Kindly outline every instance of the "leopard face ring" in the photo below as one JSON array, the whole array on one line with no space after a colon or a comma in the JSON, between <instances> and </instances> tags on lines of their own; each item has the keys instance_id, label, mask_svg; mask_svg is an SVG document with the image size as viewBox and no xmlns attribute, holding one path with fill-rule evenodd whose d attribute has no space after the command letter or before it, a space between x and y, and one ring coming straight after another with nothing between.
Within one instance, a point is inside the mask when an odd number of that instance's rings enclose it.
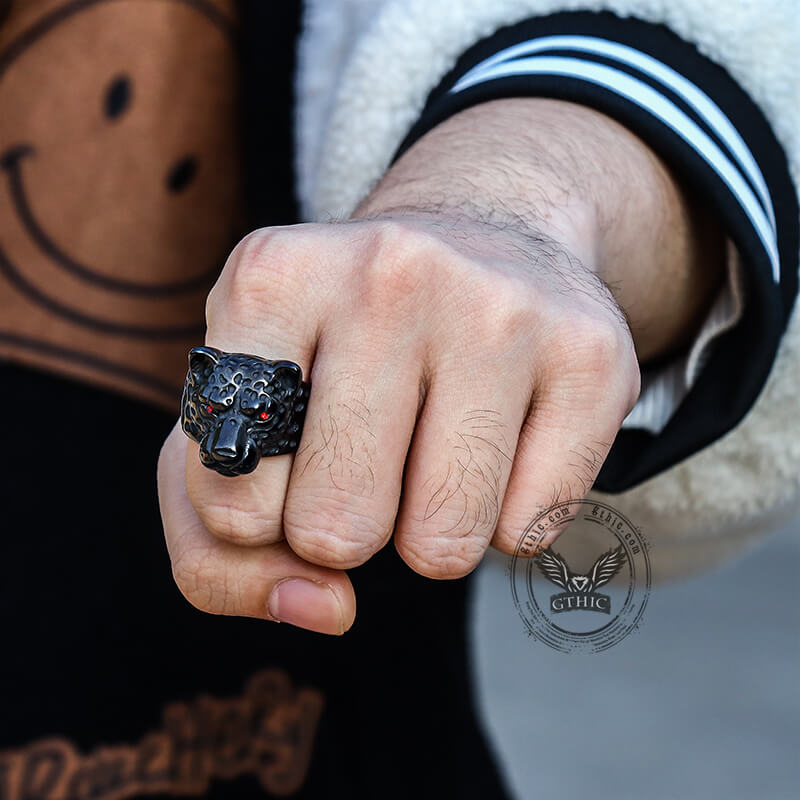
<instances>
[{"instance_id":1,"label":"leopard face ring","mask_svg":"<svg viewBox=\"0 0 800 800\"><path fill-rule=\"evenodd\" d=\"M262 457L294 452L298 447L310 392L310 384L302 381L302 369L292 361L273 361L242 353L226 353L211 347L199 346L189 352L189 367L184 387L181 406L181 426L186 435L200 444L200 460L207 467L225 476L235 476L253 472Z\"/></svg>"}]
</instances>

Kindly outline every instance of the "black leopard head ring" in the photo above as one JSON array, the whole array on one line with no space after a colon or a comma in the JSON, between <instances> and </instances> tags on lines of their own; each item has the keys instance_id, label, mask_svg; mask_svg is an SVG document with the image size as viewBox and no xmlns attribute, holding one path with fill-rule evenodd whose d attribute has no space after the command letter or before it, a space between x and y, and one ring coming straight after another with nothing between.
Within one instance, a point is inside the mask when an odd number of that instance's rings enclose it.
<instances>
[{"instance_id":1,"label":"black leopard head ring","mask_svg":"<svg viewBox=\"0 0 800 800\"><path fill-rule=\"evenodd\" d=\"M207 467L225 476L235 476L252 472L263 456L272 456L296 451L300 439L311 385L302 381L302 369L292 361L273 361L242 353L226 353L211 347L202 346L191 349L189 356L189 367L182 396L181 425L187 436L200 444L200 460Z\"/></svg>"}]
</instances>

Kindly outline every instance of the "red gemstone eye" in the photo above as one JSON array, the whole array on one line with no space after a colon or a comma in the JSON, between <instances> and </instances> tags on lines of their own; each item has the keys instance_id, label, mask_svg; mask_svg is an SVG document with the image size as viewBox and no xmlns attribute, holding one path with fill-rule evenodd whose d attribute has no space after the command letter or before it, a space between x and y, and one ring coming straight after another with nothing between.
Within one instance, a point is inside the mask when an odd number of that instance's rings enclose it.
<instances>
[{"instance_id":1,"label":"red gemstone eye","mask_svg":"<svg viewBox=\"0 0 800 800\"><path fill-rule=\"evenodd\" d=\"M212 406L211 405L207 405L205 408L205 409L208 414L212 414L214 410Z\"/></svg>"},{"instance_id":2,"label":"red gemstone eye","mask_svg":"<svg viewBox=\"0 0 800 800\"><path fill-rule=\"evenodd\" d=\"M269 418L269 414L265 411L262 411L258 416L261 421L265 421Z\"/></svg>"}]
</instances>

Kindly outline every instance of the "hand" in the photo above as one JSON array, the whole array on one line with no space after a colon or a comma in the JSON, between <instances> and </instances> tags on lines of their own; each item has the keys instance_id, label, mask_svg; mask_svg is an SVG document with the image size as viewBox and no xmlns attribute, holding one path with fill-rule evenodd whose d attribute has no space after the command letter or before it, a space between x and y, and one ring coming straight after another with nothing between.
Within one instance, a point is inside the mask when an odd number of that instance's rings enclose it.
<instances>
[{"instance_id":1,"label":"hand","mask_svg":"<svg viewBox=\"0 0 800 800\"><path fill-rule=\"evenodd\" d=\"M209 612L279 619L325 633L343 633L354 620L355 600L345 569L364 563L391 539L404 560L422 575L451 579L471 572L490 544L509 553L536 512L558 500L581 497L588 492L621 424L639 394L639 371L634 343L624 315L603 280L593 256L602 250L584 206L553 205L535 227L498 211L489 215L465 202L454 208L439 204L402 205L395 184L385 188L383 209L369 204L359 212L370 216L345 223L266 229L250 235L235 249L207 302L208 344L218 348L296 361L312 381L311 401L298 454L264 459L254 473L230 480L202 467L193 444L176 428L166 442L159 464L159 488L166 535L176 581L191 603ZM558 231L561 244L545 231Z\"/></svg>"},{"instance_id":2,"label":"hand","mask_svg":"<svg viewBox=\"0 0 800 800\"><path fill-rule=\"evenodd\" d=\"M610 293L596 276L551 241L529 241L525 249L505 231L463 220L407 214L347 223L256 231L236 248L208 302L208 343L221 349L295 360L312 379L312 395L298 455L263 459L255 473L230 479L208 470L198 461L197 448L176 428L162 454L161 493L167 539L178 584L193 603L212 612L293 618L293 613L310 600L319 595L299 623L338 633L353 620L354 602L344 569L364 563L392 537L401 556L418 572L434 578L460 577L476 567L490 543L509 553L536 511L556 499L585 495L638 391L638 366L629 330ZM301 576L317 584L282 583L272 607L267 602L272 586L288 576ZM329 600L331 616L312 621Z\"/></svg>"}]
</instances>

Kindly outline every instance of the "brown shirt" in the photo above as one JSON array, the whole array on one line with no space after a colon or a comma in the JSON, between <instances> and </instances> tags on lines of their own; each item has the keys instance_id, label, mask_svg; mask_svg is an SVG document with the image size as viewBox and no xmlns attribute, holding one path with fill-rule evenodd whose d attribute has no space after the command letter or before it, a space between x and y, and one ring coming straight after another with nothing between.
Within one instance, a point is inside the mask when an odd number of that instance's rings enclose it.
<instances>
[{"instance_id":1,"label":"brown shirt","mask_svg":"<svg viewBox=\"0 0 800 800\"><path fill-rule=\"evenodd\" d=\"M234 8L233 0L14 0L0 28L0 357L48 369L176 410L189 348L203 340L205 298L231 247L242 233Z\"/></svg>"}]
</instances>

